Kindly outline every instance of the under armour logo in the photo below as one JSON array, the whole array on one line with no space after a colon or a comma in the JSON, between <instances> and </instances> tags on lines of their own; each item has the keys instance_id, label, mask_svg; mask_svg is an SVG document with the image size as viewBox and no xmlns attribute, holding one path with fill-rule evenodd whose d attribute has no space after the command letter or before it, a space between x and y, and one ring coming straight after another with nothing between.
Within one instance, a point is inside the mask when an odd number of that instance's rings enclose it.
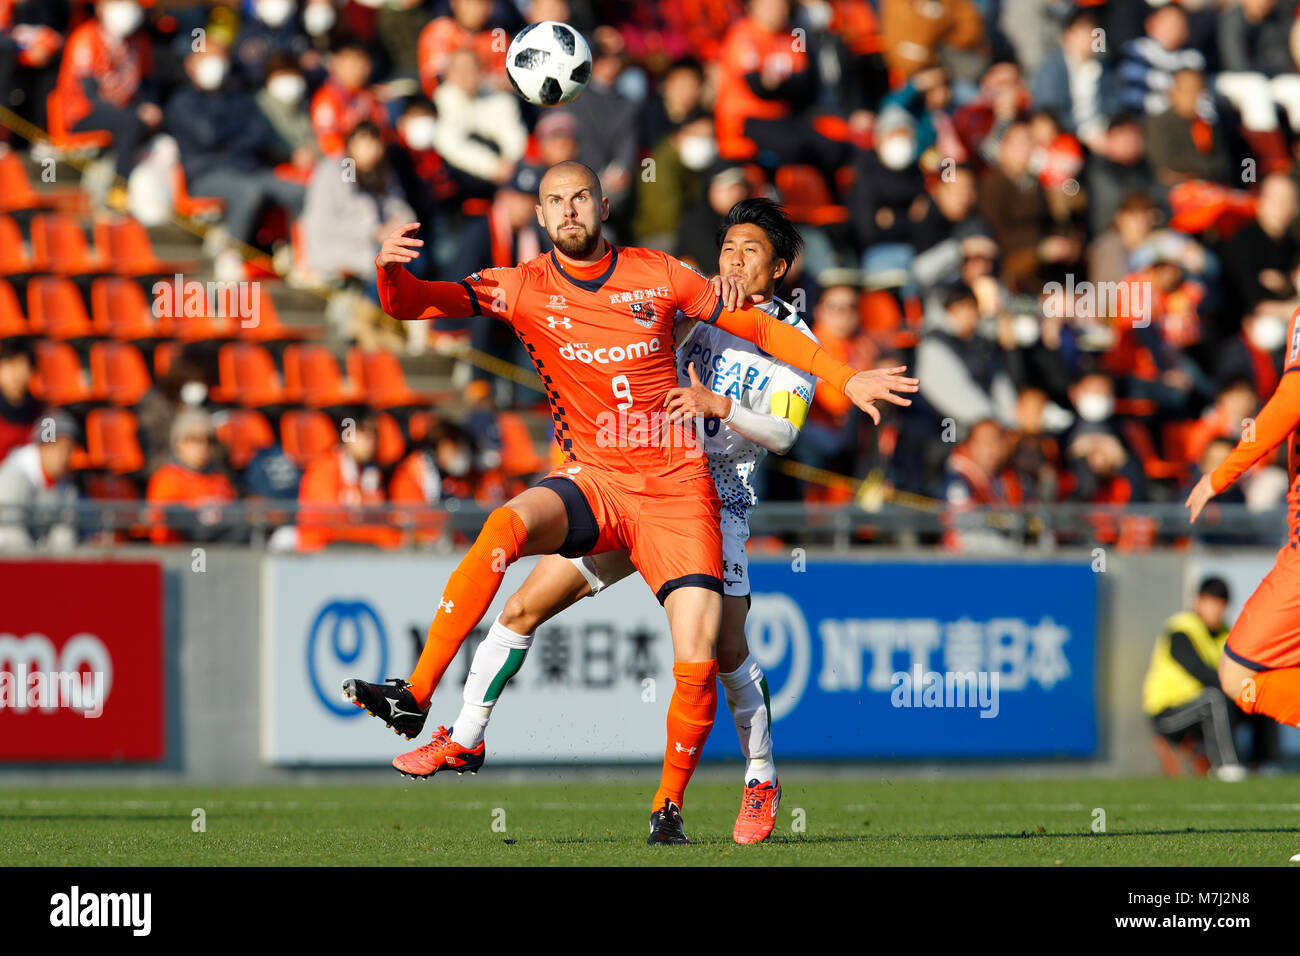
<instances>
[{"instance_id":1,"label":"under armour logo","mask_svg":"<svg viewBox=\"0 0 1300 956\"><path fill-rule=\"evenodd\" d=\"M675 742L675 748L678 753L685 753L689 756L692 756L696 753L698 748L694 747L686 748L679 742Z\"/></svg>"},{"instance_id":2,"label":"under armour logo","mask_svg":"<svg viewBox=\"0 0 1300 956\"><path fill-rule=\"evenodd\" d=\"M453 610L454 606L454 601L449 600L445 601L440 599L440 609L445 610L449 613Z\"/></svg>"},{"instance_id":3,"label":"under armour logo","mask_svg":"<svg viewBox=\"0 0 1300 956\"><path fill-rule=\"evenodd\" d=\"M577 474L581 471L581 466L576 466L566 469L565 468L565 472L572 475Z\"/></svg>"},{"instance_id":4,"label":"under armour logo","mask_svg":"<svg viewBox=\"0 0 1300 956\"><path fill-rule=\"evenodd\" d=\"M546 318L549 327L553 329L558 327L567 329L571 328L572 323L571 318L567 316L557 317L549 314Z\"/></svg>"}]
</instances>

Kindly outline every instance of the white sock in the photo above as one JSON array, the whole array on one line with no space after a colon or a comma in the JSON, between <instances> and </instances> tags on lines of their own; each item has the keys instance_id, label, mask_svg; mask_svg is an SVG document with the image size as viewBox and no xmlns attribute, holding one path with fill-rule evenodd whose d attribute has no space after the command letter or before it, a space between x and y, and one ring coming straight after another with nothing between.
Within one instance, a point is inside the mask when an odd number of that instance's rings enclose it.
<instances>
[{"instance_id":1,"label":"white sock","mask_svg":"<svg viewBox=\"0 0 1300 956\"><path fill-rule=\"evenodd\" d=\"M736 727L742 752L746 760L745 781L772 782L776 780L776 770L772 756L771 721L766 680L761 668L750 654L736 671L719 674Z\"/></svg>"},{"instance_id":2,"label":"white sock","mask_svg":"<svg viewBox=\"0 0 1300 956\"><path fill-rule=\"evenodd\" d=\"M464 747L473 749L481 743L494 706L506 684L521 667L533 640L533 635L520 635L503 626L498 616L491 626L487 636L476 649L464 687L463 698L464 704L453 725L452 740Z\"/></svg>"}]
</instances>

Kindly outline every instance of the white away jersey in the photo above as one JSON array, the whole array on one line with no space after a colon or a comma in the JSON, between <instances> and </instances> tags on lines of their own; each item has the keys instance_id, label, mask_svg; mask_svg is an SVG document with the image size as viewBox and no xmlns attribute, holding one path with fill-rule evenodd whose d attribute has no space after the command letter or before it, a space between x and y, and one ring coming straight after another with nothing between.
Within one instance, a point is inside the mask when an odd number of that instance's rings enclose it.
<instances>
[{"instance_id":1,"label":"white away jersey","mask_svg":"<svg viewBox=\"0 0 1300 956\"><path fill-rule=\"evenodd\" d=\"M701 321L697 322L677 351L678 384L689 385L688 364L694 362L701 385L736 401L756 412L770 415L773 396L790 391L807 405L812 404L815 378L774 358L753 343ZM703 443L716 489L723 507L747 518L757 500L752 485L753 472L768 451L713 418L704 422ZM797 328L816 342L815 336L791 305L776 297L758 307L784 322Z\"/></svg>"}]
</instances>

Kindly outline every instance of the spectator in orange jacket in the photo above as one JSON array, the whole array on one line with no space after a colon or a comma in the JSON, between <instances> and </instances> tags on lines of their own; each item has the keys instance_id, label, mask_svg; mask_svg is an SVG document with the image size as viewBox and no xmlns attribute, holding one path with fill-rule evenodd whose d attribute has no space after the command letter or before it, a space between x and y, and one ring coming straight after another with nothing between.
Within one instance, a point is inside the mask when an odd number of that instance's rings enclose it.
<instances>
[{"instance_id":1,"label":"spectator in orange jacket","mask_svg":"<svg viewBox=\"0 0 1300 956\"><path fill-rule=\"evenodd\" d=\"M150 539L157 544L216 540L225 536L227 530L221 527L222 504L236 500L237 494L227 475L216 466L213 451L216 435L210 416L202 410L189 410L179 414L174 421L171 433L172 461L160 468L149 481L146 496L149 503L161 506L187 505L192 514L177 516L156 512Z\"/></svg>"},{"instance_id":2,"label":"spectator in orange jacket","mask_svg":"<svg viewBox=\"0 0 1300 956\"><path fill-rule=\"evenodd\" d=\"M320 455L308 465L300 485L298 543L299 551L317 551L332 542L347 542L396 549L400 544L400 531L391 525L364 523L364 507L383 504L385 499L381 472L375 461L378 447L377 419L369 413L344 432L344 440L333 449Z\"/></svg>"},{"instance_id":3,"label":"spectator in orange jacket","mask_svg":"<svg viewBox=\"0 0 1300 956\"><path fill-rule=\"evenodd\" d=\"M388 119L382 103L368 87L372 65L368 51L360 43L348 42L340 45L331 55L328 62L329 77L312 98L310 109L311 122L321 152L328 157L338 157L343 154L348 136L360 122L369 121L386 132L388 128Z\"/></svg>"},{"instance_id":4,"label":"spectator in orange jacket","mask_svg":"<svg viewBox=\"0 0 1300 956\"><path fill-rule=\"evenodd\" d=\"M153 98L148 83L152 73L152 49L148 35L139 29L143 23L143 12L136 0L98 0L95 17L84 22L69 34L56 86L56 108L63 126L71 132L107 131L113 136L117 175L128 177L135 164L135 153L148 135L162 123L162 111Z\"/></svg>"},{"instance_id":5,"label":"spectator in orange jacket","mask_svg":"<svg viewBox=\"0 0 1300 956\"><path fill-rule=\"evenodd\" d=\"M495 48L493 31L487 28L494 8L492 0L450 0L451 15L434 18L420 33L417 53L421 86L426 96L432 99L449 64L451 54L459 50L468 49L475 53L485 74L491 78L495 87L505 88L505 47Z\"/></svg>"}]
</instances>

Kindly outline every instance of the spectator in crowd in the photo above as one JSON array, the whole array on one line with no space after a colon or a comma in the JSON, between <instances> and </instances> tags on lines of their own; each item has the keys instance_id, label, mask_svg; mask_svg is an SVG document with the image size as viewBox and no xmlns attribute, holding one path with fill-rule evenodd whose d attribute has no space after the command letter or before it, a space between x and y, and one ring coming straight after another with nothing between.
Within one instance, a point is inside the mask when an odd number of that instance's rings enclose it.
<instances>
[{"instance_id":1,"label":"spectator in crowd","mask_svg":"<svg viewBox=\"0 0 1300 956\"><path fill-rule=\"evenodd\" d=\"M1218 362L1214 371L1215 379L1220 382L1245 381L1250 384L1258 404L1262 405L1273 394L1280 376L1287 343L1288 321L1271 310L1257 309L1243 318L1241 330L1237 336L1220 345Z\"/></svg>"},{"instance_id":2,"label":"spectator in crowd","mask_svg":"<svg viewBox=\"0 0 1300 956\"><path fill-rule=\"evenodd\" d=\"M1158 210L1151 198L1143 193L1133 192L1124 198L1117 209L1109 226L1094 238L1088 249L1088 279L1099 287L1112 283L1119 283L1134 270L1134 256L1151 235L1158 222Z\"/></svg>"},{"instance_id":3,"label":"spectator in crowd","mask_svg":"<svg viewBox=\"0 0 1300 956\"><path fill-rule=\"evenodd\" d=\"M688 115L657 146L650 157L653 176L642 176L637 183L637 211L632 230L638 243L675 254L678 234L685 208L703 199L705 173L715 160L717 155L712 116L702 110Z\"/></svg>"},{"instance_id":4,"label":"spectator in crowd","mask_svg":"<svg viewBox=\"0 0 1300 956\"><path fill-rule=\"evenodd\" d=\"M232 531L223 522L222 505L235 501L237 496L233 483L219 466L215 456L216 432L210 415L201 409L189 409L177 414L172 426L171 443L173 459L154 473L149 482L146 494L147 502L167 510L158 512L150 536L155 544L175 543L185 541L210 541L226 539ZM177 513L177 506L184 506L185 513Z\"/></svg>"},{"instance_id":5,"label":"spectator in crowd","mask_svg":"<svg viewBox=\"0 0 1300 956\"><path fill-rule=\"evenodd\" d=\"M1003 135L1009 127L1026 120L1032 101L1019 66L1013 59L997 59L980 77L978 94L962 103L952 114L952 123L962 148L960 159L971 162L979 168L997 163Z\"/></svg>"},{"instance_id":6,"label":"spectator in crowd","mask_svg":"<svg viewBox=\"0 0 1300 956\"><path fill-rule=\"evenodd\" d=\"M678 256L694 264L696 268L711 274L716 260L717 251L716 234L728 211L738 202L748 197L751 190L742 167L723 162L714 166L709 175L708 185L704 200L693 203L683 212L677 240Z\"/></svg>"},{"instance_id":7,"label":"spectator in crowd","mask_svg":"<svg viewBox=\"0 0 1300 956\"><path fill-rule=\"evenodd\" d=\"M145 16L137 0L97 0L94 17L81 23L69 36L63 54L57 88L58 122L63 128L79 133L97 131L111 133L117 174L125 179L135 166L137 152L162 123L163 115L155 99L152 45L147 32L141 29Z\"/></svg>"},{"instance_id":8,"label":"spectator in crowd","mask_svg":"<svg viewBox=\"0 0 1300 956\"><path fill-rule=\"evenodd\" d=\"M1168 92L1168 107L1147 117L1145 137L1148 159L1158 183L1167 188L1189 180L1203 180L1223 184L1231 182L1236 173L1224 130L1217 117L1205 118L1199 106L1205 87L1204 76L1198 69L1186 68L1174 72ZM1178 9L1171 4L1168 9Z\"/></svg>"},{"instance_id":9,"label":"spectator in crowd","mask_svg":"<svg viewBox=\"0 0 1300 956\"><path fill-rule=\"evenodd\" d=\"M378 448L378 423L374 413L366 413L356 420L350 434L334 448L321 454L308 465L300 484L298 540L299 550L305 552L318 551L330 544L339 542L383 548L396 548L401 542L398 528L367 517L366 506L382 504L386 500L381 472L375 460Z\"/></svg>"},{"instance_id":10,"label":"spectator in crowd","mask_svg":"<svg viewBox=\"0 0 1300 956\"><path fill-rule=\"evenodd\" d=\"M506 500L503 478L498 467L485 468L476 455L473 441L464 429L445 424L435 431L425 447L420 447L410 453L395 471L390 492L392 501L407 504L443 505L452 500L474 502L487 507L498 505Z\"/></svg>"},{"instance_id":11,"label":"spectator in crowd","mask_svg":"<svg viewBox=\"0 0 1300 956\"><path fill-rule=\"evenodd\" d=\"M8 106L30 121L43 128L48 125L46 111L47 97L57 84L59 55L63 48L67 13L53 4L32 2L16 3L7 0L0 4L0 90L11 90ZM0 129L0 143L12 135L8 129Z\"/></svg>"},{"instance_id":12,"label":"spectator in crowd","mask_svg":"<svg viewBox=\"0 0 1300 956\"><path fill-rule=\"evenodd\" d=\"M451 55L458 50L470 50L478 59L482 72L496 80L495 86L504 89L505 49L495 49L493 33L490 26L493 10L493 0L450 0L450 16L441 16L429 21L419 35L417 51L419 77L424 94L431 99L436 99L435 94L450 64Z\"/></svg>"},{"instance_id":13,"label":"spectator in crowd","mask_svg":"<svg viewBox=\"0 0 1300 956\"><path fill-rule=\"evenodd\" d=\"M1144 127L1135 114L1122 112L1112 117L1104 136L1085 161L1084 172L1088 203L1087 222L1092 235L1103 232L1110 224L1119 206L1126 196L1136 194L1153 195L1155 190L1154 175L1146 159Z\"/></svg>"},{"instance_id":14,"label":"spectator in crowd","mask_svg":"<svg viewBox=\"0 0 1300 956\"><path fill-rule=\"evenodd\" d=\"M1190 461L1200 460L1206 448L1215 440L1229 440L1234 446L1241 436L1244 429L1250 427L1251 419L1259 405L1251 382L1243 379L1229 382L1223 386L1216 398L1214 405L1189 427L1183 442L1183 457Z\"/></svg>"},{"instance_id":15,"label":"spectator in crowd","mask_svg":"<svg viewBox=\"0 0 1300 956\"><path fill-rule=\"evenodd\" d=\"M417 79L419 75L419 40L422 31L429 19L424 0L392 0L382 6L376 16L376 33L388 64L390 79Z\"/></svg>"},{"instance_id":16,"label":"spectator in crowd","mask_svg":"<svg viewBox=\"0 0 1300 956\"><path fill-rule=\"evenodd\" d=\"M1215 90L1229 100L1240 113L1245 137L1268 171L1288 169L1287 145L1278 123L1279 106L1284 107L1293 130L1300 119L1300 78L1292 51L1296 36L1297 3L1293 0L1242 0L1221 9L1217 32L1217 46L1220 71L1215 80Z\"/></svg>"},{"instance_id":17,"label":"spectator in crowd","mask_svg":"<svg viewBox=\"0 0 1300 956\"><path fill-rule=\"evenodd\" d=\"M1230 335L1237 321L1246 314L1260 310L1271 312L1285 321L1296 306L1297 290L1292 284L1291 275L1300 256L1300 244L1292 233L1300 212L1296 182L1285 174L1275 173L1265 177L1260 185L1256 218L1242 226L1222 247L1221 256L1226 298L1230 311L1225 317L1229 324L1222 330Z\"/></svg>"},{"instance_id":18,"label":"spectator in crowd","mask_svg":"<svg viewBox=\"0 0 1300 956\"><path fill-rule=\"evenodd\" d=\"M479 60L472 51L463 49L449 54L444 79L433 96L438 114L433 146L457 176L465 195L489 197L496 187L509 181L525 151L527 131L520 117L517 96L507 91L487 91L482 87L483 73Z\"/></svg>"},{"instance_id":19,"label":"spectator in crowd","mask_svg":"<svg viewBox=\"0 0 1300 956\"><path fill-rule=\"evenodd\" d=\"M1246 772L1239 762L1234 740L1235 704L1221 691L1217 668L1230 630L1225 616L1229 603L1228 585L1222 578L1208 577L1202 581L1192 608L1169 617L1157 639L1142 688L1142 705L1156 732L1172 743L1178 743L1189 729L1198 727L1212 771L1220 780L1240 781Z\"/></svg>"},{"instance_id":20,"label":"spectator in crowd","mask_svg":"<svg viewBox=\"0 0 1300 956\"><path fill-rule=\"evenodd\" d=\"M35 365L34 353L28 340L16 338L0 339L0 464L10 451L26 442L33 426L44 411L44 404L29 391Z\"/></svg>"},{"instance_id":21,"label":"spectator in crowd","mask_svg":"<svg viewBox=\"0 0 1300 956\"><path fill-rule=\"evenodd\" d=\"M1165 94L1172 89L1175 74L1183 70L1201 75L1206 67L1205 57L1200 51L1187 46L1189 33L1186 13L1178 3L1157 4L1147 0L1150 10L1145 19L1144 34L1125 44L1121 51L1118 69L1121 108L1152 117L1163 112L1171 105ZM1209 109L1208 98L1204 105Z\"/></svg>"},{"instance_id":22,"label":"spectator in crowd","mask_svg":"<svg viewBox=\"0 0 1300 956\"><path fill-rule=\"evenodd\" d=\"M202 51L189 54L184 64L190 82L172 95L167 105L167 127L178 143L189 190L194 194L220 197L224 203L223 225L228 234L242 243L252 242L257 215L268 201L282 206L295 219L302 206L304 191L302 185L279 178L272 167L279 161L289 158L283 144L251 96L226 84L229 64L225 49L211 39Z\"/></svg>"},{"instance_id":23,"label":"spectator in crowd","mask_svg":"<svg viewBox=\"0 0 1300 956\"><path fill-rule=\"evenodd\" d=\"M1011 549L1011 541L989 521L985 508L1007 508L1019 503L1014 493L1015 489L1004 480L1003 472L1007 459L1007 436L1000 424L993 419L980 419L973 424L966 438L954 448L945 465L942 498L948 506L944 521L948 526L943 539L944 546L950 550L966 552L1004 552Z\"/></svg>"},{"instance_id":24,"label":"spectator in crowd","mask_svg":"<svg viewBox=\"0 0 1300 956\"><path fill-rule=\"evenodd\" d=\"M679 128L688 118L704 108L704 71L700 62L692 57L683 57L674 61L665 71L659 85L659 96L651 98L642 111L644 126L641 141L651 145L659 143L674 130Z\"/></svg>"},{"instance_id":25,"label":"spectator in crowd","mask_svg":"<svg viewBox=\"0 0 1300 956\"><path fill-rule=\"evenodd\" d=\"M387 151L388 159L400 181L403 194L411 203L426 232L435 219L456 215L462 200L459 184L435 146L438 129L437 109L432 102L422 97L413 97L406 102L396 122L394 143L390 144Z\"/></svg>"},{"instance_id":26,"label":"spectator in crowd","mask_svg":"<svg viewBox=\"0 0 1300 956\"><path fill-rule=\"evenodd\" d=\"M328 79L316 92L311 100L310 117L321 153L333 157L341 156L349 133L361 122L368 121L385 131L388 123L386 110L376 94L368 88L372 67L370 55L364 46L355 42L344 42L328 58Z\"/></svg>"},{"instance_id":27,"label":"spectator in crowd","mask_svg":"<svg viewBox=\"0 0 1300 956\"><path fill-rule=\"evenodd\" d=\"M74 421L64 413L56 413L47 421L39 421L31 430L29 443L14 448L0 463L0 551L25 551L42 545L54 550L66 550L76 545L76 532L65 509L75 505L78 495L70 476L71 457L80 433Z\"/></svg>"},{"instance_id":28,"label":"spectator in crowd","mask_svg":"<svg viewBox=\"0 0 1300 956\"><path fill-rule=\"evenodd\" d=\"M379 129L372 124L364 122L353 128L346 141L346 157L351 175L344 175L337 158L325 158L317 167L308 185L302 220L307 262L313 271L328 279L352 278L359 280L369 296L378 302L373 263L383 239L399 225L415 220L415 213L401 191L398 179L385 160L385 150Z\"/></svg>"},{"instance_id":29,"label":"spectator in crowd","mask_svg":"<svg viewBox=\"0 0 1300 956\"><path fill-rule=\"evenodd\" d=\"M290 55L279 53L267 58L265 68L266 82L255 96L256 105L281 141L283 152L288 155L295 169L311 172L322 157L305 105L306 79L294 59Z\"/></svg>"},{"instance_id":30,"label":"spectator in crowd","mask_svg":"<svg viewBox=\"0 0 1300 956\"><path fill-rule=\"evenodd\" d=\"M995 343L978 332L979 310L975 293L968 286L960 285L951 289L945 299L945 321L940 327L926 333L918 346L916 356L916 373L920 383L920 395L942 419L952 419L959 433L964 435L979 420L992 418L1009 426L1014 424L1015 388L1006 371L1001 353Z\"/></svg>"},{"instance_id":31,"label":"spectator in crowd","mask_svg":"<svg viewBox=\"0 0 1300 956\"><path fill-rule=\"evenodd\" d=\"M307 39L296 23L296 0L253 0L250 17L244 18L231 52L232 71L238 81L248 89L260 88L267 78L274 58L288 57L296 65L299 57L308 50Z\"/></svg>"},{"instance_id":32,"label":"spectator in crowd","mask_svg":"<svg viewBox=\"0 0 1300 956\"><path fill-rule=\"evenodd\" d=\"M954 164L926 183L926 191L921 197L922 212L910 229L913 246L919 256L942 244L956 243L986 227L976 213L977 192L975 175L969 166Z\"/></svg>"},{"instance_id":33,"label":"spectator in crowd","mask_svg":"<svg viewBox=\"0 0 1300 956\"><path fill-rule=\"evenodd\" d=\"M754 159L767 166L798 163L815 165L832 184L835 172L848 158L848 144L831 139L816 131L803 115L816 98L818 83L817 68L801 45L791 43L790 6L787 0L748 0L746 17L732 27L723 43L715 107L720 153L729 159Z\"/></svg>"},{"instance_id":34,"label":"spectator in crowd","mask_svg":"<svg viewBox=\"0 0 1300 956\"><path fill-rule=\"evenodd\" d=\"M931 67L914 74L900 87L882 98L878 114L884 116L892 107L904 110L913 120L917 156L921 157L927 171L933 172L933 163L927 164L926 152L933 150L937 155L941 175L955 163L967 160L964 147L956 134L950 113L952 105L951 88L947 71L941 67Z\"/></svg>"},{"instance_id":35,"label":"spectator in crowd","mask_svg":"<svg viewBox=\"0 0 1300 956\"><path fill-rule=\"evenodd\" d=\"M906 77L935 64L945 51L980 50L986 43L979 5L971 0L936 0L919 13L912 0L880 0L880 15L886 60L891 71Z\"/></svg>"},{"instance_id":36,"label":"spectator in crowd","mask_svg":"<svg viewBox=\"0 0 1300 956\"><path fill-rule=\"evenodd\" d=\"M915 131L911 117L899 108L887 108L878 118L875 131L875 150L861 151L855 163L849 206L858 246L864 250L861 266L868 283L902 285L902 281L888 282L890 272L900 272L905 276L915 253L913 234L925 210L925 179L917 163Z\"/></svg>"},{"instance_id":37,"label":"spectator in crowd","mask_svg":"<svg viewBox=\"0 0 1300 956\"><path fill-rule=\"evenodd\" d=\"M1058 44L1049 50L1039 67L1033 86L1034 108L1050 111L1058 117L1064 130L1074 134L1094 152L1102 148L1108 120L1118 109L1118 93L1110 67L1100 55L1105 52L1104 34L1100 34L1096 16L1087 7L1077 7L1069 15Z\"/></svg>"}]
</instances>

